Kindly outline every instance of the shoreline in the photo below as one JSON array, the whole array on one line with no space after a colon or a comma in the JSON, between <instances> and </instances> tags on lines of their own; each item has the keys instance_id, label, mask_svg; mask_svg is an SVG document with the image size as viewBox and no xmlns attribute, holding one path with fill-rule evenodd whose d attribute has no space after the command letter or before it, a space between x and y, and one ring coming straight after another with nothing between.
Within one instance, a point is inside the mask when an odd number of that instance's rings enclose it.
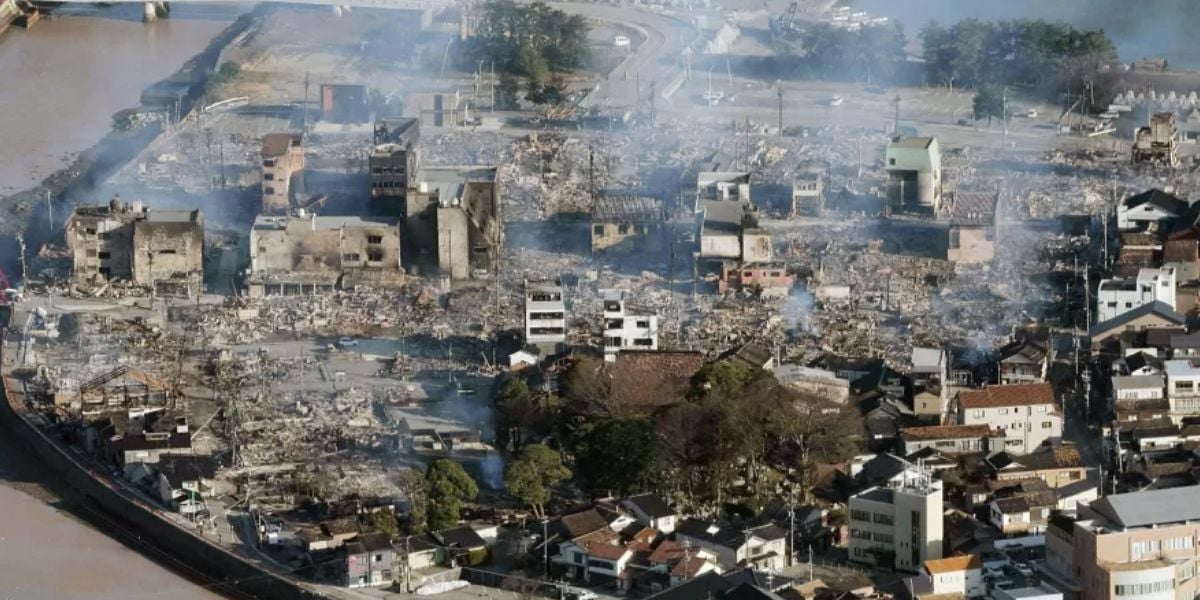
<instances>
[{"instance_id":1,"label":"shoreline","mask_svg":"<svg viewBox=\"0 0 1200 600\"><path fill-rule=\"evenodd\" d=\"M52 211L56 216L53 226L56 235L75 205L96 200L90 196L92 189L122 168L167 131L162 121L155 121L132 131L121 130L112 122L102 139L76 154L70 163L58 169L33 186L0 198L5 206L0 216L0 266L13 286L20 278L20 253L15 234L24 229L26 259L33 259L43 245L53 237L46 207L48 196ZM239 16L210 40L202 50L188 59L171 74L149 85L148 89L165 82L186 81L191 85L180 106L179 112L184 118L194 110L203 96L205 88L225 48L261 20L268 9L261 4ZM134 110L150 110L145 104L140 103Z\"/></svg>"}]
</instances>

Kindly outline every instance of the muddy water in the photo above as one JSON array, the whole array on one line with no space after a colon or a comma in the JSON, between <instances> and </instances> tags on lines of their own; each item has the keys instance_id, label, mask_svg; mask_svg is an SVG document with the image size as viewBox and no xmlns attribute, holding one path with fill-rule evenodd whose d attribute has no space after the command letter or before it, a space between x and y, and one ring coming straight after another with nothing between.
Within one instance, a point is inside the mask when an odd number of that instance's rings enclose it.
<instances>
[{"instance_id":1,"label":"muddy water","mask_svg":"<svg viewBox=\"0 0 1200 600\"><path fill-rule=\"evenodd\" d=\"M30 30L12 29L0 38L0 141L0 197L34 185L53 172L67 165L74 155L99 141L111 127L113 112L138 105L143 88L173 73L188 59L200 51L246 7L176 5L171 18L146 25L141 22L142 4L126 4L100 8L89 6L65 7Z\"/></svg>"},{"instance_id":2,"label":"muddy water","mask_svg":"<svg viewBox=\"0 0 1200 600\"><path fill-rule=\"evenodd\" d=\"M113 112L137 105L141 91L150 84L173 73L248 7L177 7L173 18L150 25L141 24L141 4L99 8L84 6L64 10L28 31L13 29L0 38L0 170L0 197L35 184L52 172L66 166L74 154L96 143L109 129ZM72 500L57 497L43 485L53 477L41 471L44 467L0 431L0 598L56 599L161 597L188 600L207 600L219 597L142 556L59 508L70 508Z\"/></svg>"}]
</instances>

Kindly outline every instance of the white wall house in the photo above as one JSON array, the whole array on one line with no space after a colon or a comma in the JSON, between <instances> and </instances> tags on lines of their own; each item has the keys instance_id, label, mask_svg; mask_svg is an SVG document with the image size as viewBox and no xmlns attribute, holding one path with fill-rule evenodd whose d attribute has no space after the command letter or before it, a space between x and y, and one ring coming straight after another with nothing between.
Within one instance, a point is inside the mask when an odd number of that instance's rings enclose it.
<instances>
[{"instance_id":1,"label":"white wall house","mask_svg":"<svg viewBox=\"0 0 1200 600\"><path fill-rule=\"evenodd\" d=\"M1102 280L1098 288L1096 319L1097 323L1105 322L1143 305L1159 301L1169 305L1172 309L1176 308L1175 292L1176 282L1176 275L1174 267L1164 267L1157 269L1146 268L1140 269L1136 278Z\"/></svg>"},{"instance_id":2,"label":"white wall house","mask_svg":"<svg viewBox=\"0 0 1200 600\"><path fill-rule=\"evenodd\" d=\"M604 352L606 361L614 361L618 352L622 350L658 350L658 316L651 312L634 309L626 305L626 292L619 290L609 290L604 293L603 301L604 339Z\"/></svg>"},{"instance_id":3,"label":"white wall house","mask_svg":"<svg viewBox=\"0 0 1200 600\"><path fill-rule=\"evenodd\" d=\"M1029 454L1045 443L1056 443L1062 438L1063 417L1056 407L1052 386L1047 383L1030 384L998 385L978 390L969 390L961 392L958 399L959 423L967 425L985 424L995 429L1004 429L1006 436L1004 449L1013 454Z\"/></svg>"},{"instance_id":4,"label":"white wall house","mask_svg":"<svg viewBox=\"0 0 1200 600\"><path fill-rule=\"evenodd\" d=\"M983 577L983 563L978 555L960 555L947 558L928 560L924 563L924 572L929 581L932 594L960 594L968 598L981 598L986 596L986 589Z\"/></svg>"},{"instance_id":5,"label":"white wall house","mask_svg":"<svg viewBox=\"0 0 1200 600\"><path fill-rule=\"evenodd\" d=\"M1117 224L1119 229L1124 231L1144 229L1151 225L1180 217L1187 210L1187 203L1181 199L1157 189L1153 189L1125 199L1117 208Z\"/></svg>"},{"instance_id":6,"label":"white wall house","mask_svg":"<svg viewBox=\"0 0 1200 600\"><path fill-rule=\"evenodd\" d=\"M1160 400L1165 397L1165 379L1162 373L1145 375L1113 376L1112 383L1114 400L1137 401Z\"/></svg>"},{"instance_id":7,"label":"white wall house","mask_svg":"<svg viewBox=\"0 0 1200 600\"><path fill-rule=\"evenodd\" d=\"M1200 359L1177 359L1165 361L1165 367L1167 382L1167 394L1170 418L1179 425L1184 417L1200 415Z\"/></svg>"}]
</instances>

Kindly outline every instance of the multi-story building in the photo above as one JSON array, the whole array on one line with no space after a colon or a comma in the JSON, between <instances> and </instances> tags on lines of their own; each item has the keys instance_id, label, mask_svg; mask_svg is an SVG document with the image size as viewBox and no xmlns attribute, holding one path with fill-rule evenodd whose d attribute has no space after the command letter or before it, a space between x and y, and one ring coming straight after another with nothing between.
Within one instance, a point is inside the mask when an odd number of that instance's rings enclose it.
<instances>
[{"instance_id":1,"label":"multi-story building","mask_svg":"<svg viewBox=\"0 0 1200 600\"><path fill-rule=\"evenodd\" d=\"M872 487L849 498L850 533L849 544L849 557L851 561L909 572L918 571L926 561L943 557L943 496L942 483L921 470L906 471L899 485L895 487Z\"/></svg>"},{"instance_id":2,"label":"multi-story building","mask_svg":"<svg viewBox=\"0 0 1200 600\"><path fill-rule=\"evenodd\" d=\"M385 284L402 280L399 225L396 219L335 216L317 216L302 210L291 216L258 216L250 232L250 268L247 282L251 296L278 295L293 295L332 290L338 287L351 288L358 283Z\"/></svg>"},{"instance_id":3,"label":"multi-story building","mask_svg":"<svg viewBox=\"0 0 1200 600\"><path fill-rule=\"evenodd\" d=\"M264 213L285 213L289 209L293 177L301 173L305 167L305 159L302 133L271 133L263 137L261 149L262 185L262 208Z\"/></svg>"},{"instance_id":4,"label":"multi-story building","mask_svg":"<svg viewBox=\"0 0 1200 600\"><path fill-rule=\"evenodd\" d=\"M1192 417L1200 415L1200 359L1178 359L1165 361L1165 368L1167 383L1167 395L1170 419L1178 425L1186 417Z\"/></svg>"},{"instance_id":5,"label":"multi-story building","mask_svg":"<svg viewBox=\"0 0 1200 600\"><path fill-rule=\"evenodd\" d=\"M566 309L563 284L559 281L525 281L525 342L538 348L544 356L556 354L564 350L566 345Z\"/></svg>"},{"instance_id":6,"label":"multi-story building","mask_svg":"<svg viewBox=\"0 0 1200 600\"><path fill-rule=\"evenodd\" d=\"M711 171L698 173L696 189L695 212L702 212L706 204L712 202L728 202L736 205L751 203L750 190L750 173L742 171Z\"/></svg>"},{"instance_id":7,"label":"multi-story building","mask_svg":"<svg viewBox=\"0 0 1200 600\"><path fill-rule=\"evenodd\" d=\"M623 350L658 350L658 316L652 312L629 307L626 302L626 293L621 290L606 290L603 297L604 345L605 361L615 361L617 353Z\"/></svg>"},{"instance_id":8,"label":"multi-story building","mask_svg":"<svg viewBox=\"0 0 1200 600\"><path fill-rule=\"evenodd\" d=\"M887 189L887 205L890 213L915 213L931 216L939 214L942 197L942 184L939 147L936 137L896 137L887 146L885 155L888 178Z\"/></svg>"},{"instance_id":9,"label":"multi-story building","mask_svg":"<svg viewBox=\"0 0 1200 600\"><path fill-rule=\"evenodd\" d=\"M203 271L204 219L199 210L155 210L144 207L140 202L124 203L117 196L106 206L77 207L68 224L66 239L73 253L73 279L77 287L92 289L120 279L160 291L170 291L188 294L201 292Z\"/></svg>"},{"instance_id":10,"label":"multi-story building","mask_svg":"<svg viewBox=\"0 0 1200 600\"><path fill-rule=\"evenodd\" d=\"M678 523L674 532L675 540L712 554L722 569L730 570L740 567L755 567L771 571L776 571L786 566L787 542L787 532L772 524L744 529L733 527L722 527L710 522L689 518Z\"/></svg>"},{"instance_id":11,"label":"multi-story building","mask_svg":"<svg viewBox=\"0 0 1200 600\"><path fill-rule=\"evenodd\" d=\"M1115 318L1138 307L1158 301L1170 306L1174 310L1176 306L1176 275L1174 267L1162 267L1157 269L1145 268L1139 270L1135 279L1109 279L1100 282L1097 292L1097 301L1096 322L1101 323Z\"/></svg>"},{"instance_id":12,"label":"multi-story building","mask_svg":"<svg viewBox=\"0 0 1200 600\"><path fill-rule=\"evenodd\" d=\"M374 131L374 146L368 159L372 197L384 204L393 213L403 216L407 216L406 203L410 190L415 189L420 163L419 141L420 137L420 125L416 118L389 118L376 121Z\"/></svg>"},{"instance_id":13,"label":"multi-story building","mask_svg":"<svg viewBox=\"0 0 1200 600\"><path fill-rule=\"evenodd\" d=\"M1062 438L1063 417L1056 407L1052 386L1046 383L989 386L983 389L960 392L958 399L958 423L966 425L987 425L995 429L1002 429L1006 432L1005 449L1011 453L1022 454L1031 453L1044 443L1054 443Z\"/></svg>"},{"instance_id":14,"label":"multi-story building","mask_svg":"<svg viewBox=\"0 0 1200 600\"><path fill-rule=\"evenodd\" d=\"M1005 345L999 350L999 361L1000 383L1004 385L1024 383L1034 383L1046 381L1049 373L1049 367L1051 360L1051 354L1048 343L1027 337Z\"/></svg>"},{"instance_id":15,"label":"multi-story building","mask_svg":"<svg viewBox=\"0 0 1200 600\"><path fill-rule=\"evenodd\" d=\"M1073 521L1051 519L1046 538L1047 552L1046 567L1058 578L1077 585L1081 600L1100 600L1132 598L1151 600L1192 600L1200 595L1200 579L1197 575L1197 566L1200 561L1200 487L1189 486L1110 495L1081 506L1078 519Z\"/></svg>"}]
</instances>

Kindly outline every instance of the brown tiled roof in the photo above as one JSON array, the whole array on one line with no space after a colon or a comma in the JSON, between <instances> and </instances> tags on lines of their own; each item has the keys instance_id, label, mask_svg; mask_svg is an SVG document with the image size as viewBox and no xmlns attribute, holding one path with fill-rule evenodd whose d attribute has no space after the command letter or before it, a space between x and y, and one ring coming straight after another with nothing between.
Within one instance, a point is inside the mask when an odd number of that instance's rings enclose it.
<instances>
[{"instance_id":1,"label":"brown tiled roof","mask_svg":"<svg viewBox=\"0 0 1200 600\"><path fill-rule=\"evenodd\" d=\"M685 553L685 548L682 543L672 540L664 540L654 550L649 558L649 563L656 564L670 563L683 557Z\"/></svg>"},{"instance_id":2,"label":"brown tiled roof","mask_svg":"<svg viewBox=\"0 0 1200 600\"><path fill-rule=\"evenodd\" d=\"M961 555L946 558L930 560L925 561L924 565L926 570L931 574L937 574L955 572L970 569L981 569L983 565L979 555Z\"/></svg>"},{"instance_id":3,"label":"brown tiled roof","mask_svg":"<svg viewBox=\"0 0 1200 600\"><path fill-rule=\"evenodd\" d=\"M598 511L593 508L577 513L566 515L560 518L560 524L564 531L567 539L575 539L608 527L608 523Z\"/></svg>"},{"instance_id":4,"label":"brown tiled roof","mask_svg":"<svg viewBox=\"0 0 1200 600\"><path fill-rule=\"evenodd\" d=\"M704 363L703 355L696 352L650 351L621 351L609 368L612 375L613 392L623 406L652 409L681 401L689 389L692 377L700 370Z\"/></svg>"},{"instance_id":5,"label":"brown tiled roof","mask_svg":"<svg viewBox=\"0 0 1200 600\"><path fill-rule=\"evenodd\" d=\"M960 405L966 409L1037 405L1042 404L1052 404L1054 400L1053 388L1047 383L1033 383L1027 384L997 385L978 390L962 391L959 396Z\"/></svg>"},{"instance_id":6,"label":"brown tiled roof","mask_svg":"<svg viewBox=\"0 0 1200 600\"><path fill-rule=\"evenodd\" d=\"M988 425L979 424L977 425L951 425L916 427L905 428L901 432L901 438L908 440L933 440L948 439L981 438L989 436L991 429Z\"/></svg>"},{"instance_id":7,"label":"brown tiled roof","mask_svg":"<svg viewBox=\"0 0 1200 600\"><path fill-rule=\"evenodd\" d=\"M583 550L590 556L606 560L618 560L630 551L627 548L613 544L589 542L585 542L582 546Z\"/></svg>"},{"instance_id":8,"label":"brown tiled roof","mask_svg":"<svg viewBox=\"0 0 1200 600\"><path fill-rule=\"evenodd\" d=\"M685 560L680 560L670 572L673 577L686 579L695 576L708 561L698 556L693 556Z\"/></svg>"}]
</instances>

